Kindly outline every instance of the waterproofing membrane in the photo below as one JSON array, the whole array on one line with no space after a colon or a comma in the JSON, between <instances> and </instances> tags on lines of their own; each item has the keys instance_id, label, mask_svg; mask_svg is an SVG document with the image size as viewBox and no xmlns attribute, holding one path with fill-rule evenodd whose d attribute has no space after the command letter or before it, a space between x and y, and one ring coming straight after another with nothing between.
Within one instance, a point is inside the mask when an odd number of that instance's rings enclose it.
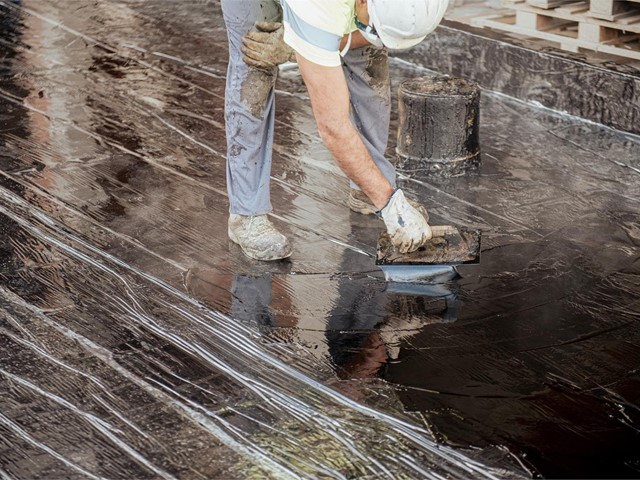
<instances>
[{"instance_id":1,"label":"waterproofing membrane","mask_svg":"<svg viewBox=\"0 0 640 480\"><path fill-rule=\"evenodd\" d=\"M309 478L515 478L537 472L553 476L631 476L638 471L638 371L640 146L636 139L487 94L483 106L483 166L477 175L436 181L402 178L404 189L427 205L435 222L483 229L483 263L454 284L405 290L387 284L372 263L381 223L346 209L347 185L320 142L300 78L284 74L278 87L278 112L272 176L274 219L296 246L291 262L261 265L247 259L226 238L224 99L226 41L218 4L178 4L168 1L0 1L2 35L0 165L0 389L0 473L16 478ZM423 72L394 59L394 83Z\"/></svg>"}]
</instances>

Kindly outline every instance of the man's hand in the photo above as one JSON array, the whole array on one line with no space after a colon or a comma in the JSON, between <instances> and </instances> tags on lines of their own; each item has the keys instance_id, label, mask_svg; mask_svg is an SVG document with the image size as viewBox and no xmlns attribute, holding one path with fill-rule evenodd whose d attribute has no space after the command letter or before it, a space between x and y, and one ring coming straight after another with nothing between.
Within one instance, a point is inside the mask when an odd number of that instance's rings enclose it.
<instances>
[{"instance_id":1,"label":"man's hand","mask_svg":"<svg viewBox=\"0 0 640 480\"><path fill-rule=\"evenodd\" d=\"M292 49L284 42L284 28L282 24L278 22L256 22L255 26L258 31L253 32L248 32L243 39L243 46L241 50L245 55L243 59L245 63L253 67L263 69L270 69L288 61L293 57L294 53Z\"/></svg>"},{"instance_id":2,"label":"man's hand","mask_svg":"<svg viewBox=\"0 0 640 480\"><path fill-rule=\"evenodd\" d=\"M402 190L397 189L389 200L386 206L381 210L381 214L392 242L401 253L409 253L416 250L432 238L432 232L423 213L411 205L406 199Z\"/></svg>"}]
</instances>

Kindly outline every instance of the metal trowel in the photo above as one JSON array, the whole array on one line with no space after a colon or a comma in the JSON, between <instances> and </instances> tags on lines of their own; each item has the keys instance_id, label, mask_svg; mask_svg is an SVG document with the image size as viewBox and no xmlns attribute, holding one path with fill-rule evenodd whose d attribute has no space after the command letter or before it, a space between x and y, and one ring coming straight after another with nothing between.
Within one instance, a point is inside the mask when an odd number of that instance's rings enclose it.
<instances>
[{"instance_id":1,"label":"metal trowel","mask_svg":"<svg viewBox=\"0 0 640 480\"><path fill-rule=\"evenodd\" d=\"M402 254L393 245L389 236L386 232L380 235L377 248L376 264L383 272L387 281L396 282L421 283L427 283L431 284L444 283L459 276L456 267L460 265L480 264L481 236L480 230L475 230L445 225L445 226L431 226L433 237L425 245L416 251L408 254Z\"/></svg>"}]
</instances>

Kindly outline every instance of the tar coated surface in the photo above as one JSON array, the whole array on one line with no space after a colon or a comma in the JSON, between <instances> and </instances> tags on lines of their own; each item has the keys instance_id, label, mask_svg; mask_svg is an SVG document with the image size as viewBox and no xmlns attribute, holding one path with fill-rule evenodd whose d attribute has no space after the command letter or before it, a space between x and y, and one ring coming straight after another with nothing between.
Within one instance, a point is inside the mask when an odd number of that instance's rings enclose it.
<instances>
[{"instance_id":1,"label":"tar coated surface","mask_svg":"<svg viewBox=\"0 0 640 480\"><path fill-rule=\"evenodd\" d=\"M481 122L483 162L478 174L445 180L403 179L403 188L429 208L433 224L455 224L483 230L482 264L461 268L463 278L446 287L401 292L386 284L373 262L380 221L348 212L347 183L320 142L301 80L289 71L280 79L273 177L274 222L295 242L291 262L261 265L248 260L226 238L223 108L226 39L217 2L159 0L0 0L0 414L0 476L11 478L442 478L543 476L554 477L640 477L640 145L636 139L483 92ZM403 61L391 60L393 84L421 73Z\"/></svg>"}]
</instances>

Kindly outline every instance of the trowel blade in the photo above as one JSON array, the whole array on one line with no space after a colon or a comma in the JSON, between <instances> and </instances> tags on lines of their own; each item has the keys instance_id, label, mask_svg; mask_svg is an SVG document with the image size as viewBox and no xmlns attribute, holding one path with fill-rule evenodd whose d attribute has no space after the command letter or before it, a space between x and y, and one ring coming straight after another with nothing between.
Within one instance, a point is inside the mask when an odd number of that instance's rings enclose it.
<instances>
[{"instance_id":1,"label":"trowel blade","mask_svg":"<svg viewBox=\"0 0 640 480\"><path fill-rule=\"evenodd\" d=\"M442 265L377 265L383 271L386 281L390 282L411 283L445 283L459 276L454 266Z\"/></svg>"},{"instance_id":2,"label":"trowel blade","mask_svg":"<svg viewBox=\"0 0 640 480\"><path fill-rule=\"evenodd\" d=\"M479 230L473 230L462 228L454 229L440 236L435 236L424 246L417 251L409 254L402 254L393 246L387 232L381 235L378 244L376 260L376 265L381 268L387 281L418 283L445 283L459 276L456 266L463 265L476 264L480 263L480 252L481 234Z\"/></svg>"}]
</instances>

